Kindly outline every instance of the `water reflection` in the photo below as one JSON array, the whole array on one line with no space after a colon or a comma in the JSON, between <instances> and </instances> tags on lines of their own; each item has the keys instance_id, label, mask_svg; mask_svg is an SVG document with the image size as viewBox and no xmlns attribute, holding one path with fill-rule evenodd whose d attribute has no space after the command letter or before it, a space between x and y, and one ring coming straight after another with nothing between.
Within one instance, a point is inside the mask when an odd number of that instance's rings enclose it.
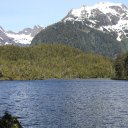
<instances>
[{"instance_id":1,"label":"water reflection","mask_svg":"<svg viewBox=\"0 0 128 128\"><path fill-rule=\"evenodd\" d=\"M124 128L128 127L128 94L127 96L128 88L127 82L120 81L102 80L48 80L44 81L0 81L0 114L2 115L5 110L9 111L13 114L19 117L19 119L22 123L25 128L86 128L113 128L124 127Z\"/></svg>"}]
</instances>

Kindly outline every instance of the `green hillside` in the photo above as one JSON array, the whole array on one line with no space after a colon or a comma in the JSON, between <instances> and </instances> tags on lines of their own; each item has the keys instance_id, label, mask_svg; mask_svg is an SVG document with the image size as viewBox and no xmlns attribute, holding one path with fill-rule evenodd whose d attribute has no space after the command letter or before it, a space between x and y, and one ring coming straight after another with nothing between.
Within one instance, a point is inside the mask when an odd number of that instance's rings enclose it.
<instances>
[{"instance_id":1,"label":"green hillside","mask_svg":"<svg viewBox=\"0 0 128 128\"><path fill-rule=\"evenodd\" d=\"M68 45L67 44L74 47L90 53L94 53L110 57L114 57L118 54L122 53L127 51L127 46L126 48L127 43L125 41L121 42L120 42L116 40L117 37L118 36L113 33L102 32L91 28L86 25L86 21L85 23L79 22L73 22L75 23L69 22L59 22L57 23L52 25L48 27L44 30L40 32L40 33L36 35L32 42L32 45L43 44L41 43L50 44L55 44L53 43L62 44L60 43Z\"/></svg>"},{"instance_id":2,"label":"green hillside","mask_svg":"<svg viewBox=\"0 0 128 128\"><path fill-rule=\"evenodd\" d=\"M112 76L113 74L112 63L109 59L99 55L89 54L84 53L81 51L77 49L75 49L69 46L61 45L40 45L36 46L25 47L11 46L0 46L0 79L21 80L35 80L37 79L62 78L70 79L75 78L108 78Z\"/></svg>"}]
</instances>

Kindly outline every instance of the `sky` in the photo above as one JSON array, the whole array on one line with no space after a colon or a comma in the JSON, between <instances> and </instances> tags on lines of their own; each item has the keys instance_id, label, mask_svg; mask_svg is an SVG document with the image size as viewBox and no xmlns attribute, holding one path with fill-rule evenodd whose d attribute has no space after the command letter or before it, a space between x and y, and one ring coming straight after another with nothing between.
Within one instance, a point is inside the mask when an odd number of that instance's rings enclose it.
<instances>
[{"instance_id":1,"label":"sky","mask_svg":"<svg viewBox=\"0 0 128 128\"><path fill-rule=\"evenodd\" d=\"M79 8L83 5L93 5L97 3L105 1L105 0L0 0L1 5L0 8L0 26L1 26L6 30L11 30L16 32L23 29L24 28L28 27L32 27L35 25L40 25L44 27L45 27L59 21L65 17L70 10L74 8ZM116 3L122 3L126 5L128 5L128 0L106 0L106 1Z\"/></svg>"}]
</instances>

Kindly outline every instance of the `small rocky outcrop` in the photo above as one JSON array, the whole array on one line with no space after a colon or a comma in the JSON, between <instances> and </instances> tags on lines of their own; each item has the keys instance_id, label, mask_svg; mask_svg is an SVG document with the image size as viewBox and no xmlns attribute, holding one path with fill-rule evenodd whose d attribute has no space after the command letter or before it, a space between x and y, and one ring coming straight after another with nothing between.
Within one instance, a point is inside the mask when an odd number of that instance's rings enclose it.
<instances>
[{"instance_id":1,"label":"small rocky outcrop","mask_svg":"<svg viewBox=\"0 0 128 128\"><path fill-rule=\"evenodd\" d=\"M5 111L5 115L0 119L0 128L23 128L20 123L17 119L18 118L14 117L10 114L6 112Z\"/></svg>"}]
</instances>

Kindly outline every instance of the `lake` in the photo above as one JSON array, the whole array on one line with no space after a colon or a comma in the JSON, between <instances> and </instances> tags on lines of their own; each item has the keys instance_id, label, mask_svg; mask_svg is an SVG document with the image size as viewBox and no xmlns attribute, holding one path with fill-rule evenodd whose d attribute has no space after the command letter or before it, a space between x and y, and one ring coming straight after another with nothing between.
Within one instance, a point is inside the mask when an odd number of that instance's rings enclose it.
<instances>
[{"instance_id":1,"label":"lake","mask_svg":"<svg viewBox=\"0 0 128 128\"><path fill-rule=\"evenodd\" d=\"M2 116L5 111L9 111L13 115L17 116L24 128L124 128L128 127L128 81L101 80L89 79L91 80L81 80L55 80L33 81L0 81L0 116Z\"/></svg>"}]
</instances>

